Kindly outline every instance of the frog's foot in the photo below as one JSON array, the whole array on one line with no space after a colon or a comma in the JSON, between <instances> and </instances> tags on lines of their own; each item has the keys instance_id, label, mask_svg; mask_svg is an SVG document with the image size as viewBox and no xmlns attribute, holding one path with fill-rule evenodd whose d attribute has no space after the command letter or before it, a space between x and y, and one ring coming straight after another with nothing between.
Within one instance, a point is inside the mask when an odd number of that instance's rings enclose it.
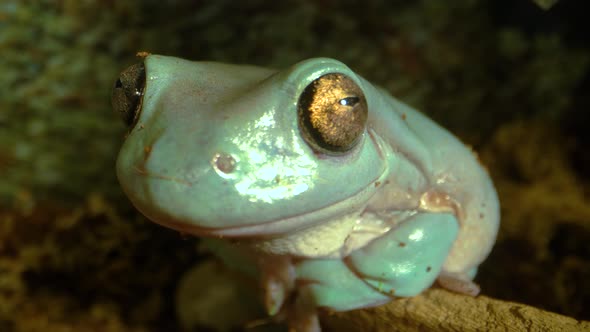
<instances>
[{"instance_id":1,"label":"frog's foot","mask_svg":"<svg viewBox=\"0 0 590 332\"><path fill-rule=\"evenodd\" d=\"M478 295L480 291L480 287L476 283L472 281L472 277L464 274L449 272L443 270L440 274L437 279L438 284L444 288L454 292L467 295L474 296Z\"/></svg>"},{"instance_id":2,"label":"frog's foot","mask_svg":"<svg viewBox=\"0 0 590 332\"><path fill-rule=\"evenodd\" d=\"M317 309L311 289L307 286L303 286L298 288L293 304L287 308L287 319L289 328L289 332L321 332L321 329L317 313Z\"/></svg>"},{"instance_id":3,"label":"frog's foot","mask_svg":"<svg viewBox=\"0 0 590 332\"><path fill-rule=\"evenodd\" d=\"M458 233L459 227L458 221L452 214L442 213L420 213L413 216L365 246L352 252L349 256L345 258L345 262L350 270L380 293L392 296L415 296L432 285L439 274Z\"/></svg>"},{"instance_id":4,"label":"frog's foot","mask_svg":"<svg viewBox=\"0 0 590 332\"><path fill-rule=\"evenodd\" d=\"M293 291L295 284L295 273L294 268L290 259L283 256L275 256L269 255L259 258L260 273L263 292L263 302L267 313L271 316L277 315L287 299Z\"/></svg>"},{"instance_id":5,"label":"frog's foot","mask_svg":"<svg viewBox=\"0 0 590 332\"><path fill-rule=\"evenodd\" d=\"M268 255L269 256L262 256L258 261L261 273L261 278L263 293L263 301L267 312L273 321L278 322L287 322L290 332L321 332L319 321L317 314L316 307L310 290L307 286L295 287L295 268L292 262L288 257ZM269 323L266 321L258 321L249 326L263 325Z\"/></svg>"},{"instance_id":6,"label":"frog's foot","mask_svg":"<svg viewBox=\"0 0 590 332\"><path fill-rule=\"evenodd\" d=\"M273 265L273 270L267 273L263 273L264 302L266 307L267 312L275 322L287 322L290 332L321 332L317 311L317 304L314 299L311 289L306 281L299 281L301 284L295 287L295 278L294 267L288 260L278 260L276 265Z\"/></svg>"},{"instance_id":7,"label":"frog's foot","mask_svg":"<svg viewBox=\"0 0 590 332\"><path fill-rule=\"evenodd\" d=\"M184 331L191 331L205 329L209 329L217 331L230 331L241 327L258 317L262 317L265 313L257 298L256 282L232 271L215 260L209 259L192 268L184 274L178 286L176 294L176 306L178 319ZM267 324L272 323L270 320Z\"/></svg>"}]
</instances>

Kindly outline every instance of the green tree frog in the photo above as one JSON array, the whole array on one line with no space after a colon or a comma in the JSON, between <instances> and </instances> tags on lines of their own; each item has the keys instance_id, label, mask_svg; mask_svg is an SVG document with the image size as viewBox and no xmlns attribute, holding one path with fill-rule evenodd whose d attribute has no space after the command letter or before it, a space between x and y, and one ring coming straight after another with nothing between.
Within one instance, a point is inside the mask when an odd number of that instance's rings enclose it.
<instances>
[{"instance_id":1,"label":"green tree frog","mask_svg":"<svg viewBox=\"0 0 590 332\"><path fill-rule=\"evenodd\" d=\"M116 82L112 94L112 105L130 128L118 157L117 173L121 186L136 208L154 222L187 234L198 235L227 265L260 282L261 300L269 315L284 317L293 329L299 331L320 331L317 308L342 311L379 305L396 298L417 295L436 281L444 288L475 296L480 290L472 280L480 263L486 258L495 240L499 224L499 202L491 180L473 152L447 131L423 115L362 78L341 62L327 58L308 59L281 71L251 66L191 61L160 55L147 55L142 62L125 70Z\"/></svg>"}]
</instances>

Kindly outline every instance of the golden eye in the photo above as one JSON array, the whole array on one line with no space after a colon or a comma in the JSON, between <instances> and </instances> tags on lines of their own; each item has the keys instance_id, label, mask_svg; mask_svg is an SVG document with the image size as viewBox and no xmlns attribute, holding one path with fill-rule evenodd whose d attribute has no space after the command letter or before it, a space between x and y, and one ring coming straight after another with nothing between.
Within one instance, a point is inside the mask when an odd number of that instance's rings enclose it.
<instances>
[{"instance_id":1,"label":"golden eye","mask_svg":"<svg viewBox=\"0 0 590 332\"><path fill-rule=\"evenodd\" d=\"M332 73L321 76L308 85L300 96L298 104L298 117L299 127L303 137L308 144L316 150L328 153L339 153L348 151L358 143L365 129L368 113L366 99L360 87L352 79L342 74Z\"/></svg>"},{"instance_id":2,"label":"golden eye","mask_svg":"<svg viewBox=\"0 0 590 332\"><path fill-rule=\"evenodd\" d=\"M138 63L129 67L122 72L114 85L112 90L111 101L113 109L123 120L127 126L132 126L137 118L141 108L141 104L145 86L145 67L143 63Z\"/></svg>"}]
</instances>

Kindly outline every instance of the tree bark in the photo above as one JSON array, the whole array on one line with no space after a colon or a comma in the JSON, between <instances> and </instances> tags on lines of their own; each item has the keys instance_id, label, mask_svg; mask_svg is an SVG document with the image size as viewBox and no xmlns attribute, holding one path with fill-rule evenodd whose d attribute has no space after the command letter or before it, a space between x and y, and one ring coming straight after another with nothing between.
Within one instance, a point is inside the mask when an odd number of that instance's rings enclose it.
<instances>
[{"instance_id":1,"label":"tree bark","mask_svg":"<svg viewBox=\"0 0 590 332\"><path fill-rule=\"evenodd\" d=\"M340 313L327 313L322 315L322 325L326 331L353 331L373 332L446 331L590 331L590 322L582 321L522 304L494 299L484 296L471 297L454 293L441 289L433 288L418 296L411 298L401 298L379 307Z\"/></svg>"}]
</instances>

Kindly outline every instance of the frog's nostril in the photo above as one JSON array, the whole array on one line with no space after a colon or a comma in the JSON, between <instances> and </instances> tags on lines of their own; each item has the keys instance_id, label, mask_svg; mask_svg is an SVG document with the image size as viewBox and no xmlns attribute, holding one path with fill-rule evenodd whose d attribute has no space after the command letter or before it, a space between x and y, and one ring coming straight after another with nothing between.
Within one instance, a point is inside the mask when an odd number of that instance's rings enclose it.
<instances>
[{"instance_id":1,"label":"frog's nostril","mask_svg":"<svg viewBox=\"0 0 590 332\"><path fill-rule=\"evenodd\" d=\"M222 175L226 175L232 173L235 169L236 165L236 161L231 155L224 153L216 153L213 157L211 162L214 168L218 174Z\"/></svg>"},{"instance_id":2,"label":"frog's nostril","mask_svg":"<svg viewBox=\"0 0 590 332\"><path fill-rule=\"evenodd\" d=\"M126 125L132 126L140 113L142 99L145 86L145 67L143 63L139 63L129 67L122 72L114 84L111 97L112 106L114 111L122 118Z\"/></svg>"}]
</instances>

